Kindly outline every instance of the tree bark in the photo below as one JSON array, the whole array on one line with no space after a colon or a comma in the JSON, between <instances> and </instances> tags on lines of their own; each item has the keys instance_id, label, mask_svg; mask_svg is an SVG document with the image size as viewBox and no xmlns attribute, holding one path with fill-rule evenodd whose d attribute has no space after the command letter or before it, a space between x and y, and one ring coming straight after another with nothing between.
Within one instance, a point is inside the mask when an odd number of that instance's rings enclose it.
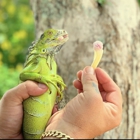
<instances>
[{"instance_id":1,"label":"tree bark","mask_svg":"<svg viewBox=\"0 0 140 140\"><path fill-rule=\"evenodd\" d=\"M93 52L92 43L97 40L103 41L104 46L104 52L103 57L99 66L100 67L107 71L107 72L113 79L121 89L123 98L123 109L122 122L120 126L112 130L105 133L97 138L116 138L114 139L125 138L136 139L140 138L140 81L139 83L140 75L140 35L140 9L138 4L136 0L128 0L130 1L122 0L105 0L106 2L104 5L98 4L96 0L30 0L35 19L36 27L36 38L38 38L42 32L48 28L53 28L64 29L68 31L69 35L69 40L62 49L56 57L59 69L59 73L63 78L68 88L65 91L65 103L67 102L77 94L71 82L76 78L76 72L81 69L88 65L91 65L93 57Z\"/></svg>"}]
</instances>

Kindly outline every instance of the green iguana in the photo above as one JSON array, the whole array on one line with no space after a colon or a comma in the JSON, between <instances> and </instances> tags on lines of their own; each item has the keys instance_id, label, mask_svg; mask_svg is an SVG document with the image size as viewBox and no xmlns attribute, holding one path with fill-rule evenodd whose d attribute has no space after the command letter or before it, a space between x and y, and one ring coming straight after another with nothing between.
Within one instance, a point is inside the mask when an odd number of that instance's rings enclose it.
<instances>
[{"instance_id":1,"label":"green iguana","mask_svg":"<svg viewBox=\"0 0 140 140\"><path fill-rule=\"evenodd\" d=\"M46 84L49 89L47 92L40 96L34 97L30 97L23 102L24 115L23 122L23 137L26 139L36 139L34 138L40 139L41 135L45 130L46 125L51 115L53 107L56 102L57 99L58 103L62 98L63 94L62 93L66 85L64 83L62 78L58 75L57 74L57 67L54 56L60 50L62 46L68 39L68 33L64 30L48 29L41 35L39 40L34 42L33 43L31 47L29 47L29 53L27 57L25 62L23 71L20 74L20 80L22 81L31 80L42 83Z\"/></svg>"}]
</instances>

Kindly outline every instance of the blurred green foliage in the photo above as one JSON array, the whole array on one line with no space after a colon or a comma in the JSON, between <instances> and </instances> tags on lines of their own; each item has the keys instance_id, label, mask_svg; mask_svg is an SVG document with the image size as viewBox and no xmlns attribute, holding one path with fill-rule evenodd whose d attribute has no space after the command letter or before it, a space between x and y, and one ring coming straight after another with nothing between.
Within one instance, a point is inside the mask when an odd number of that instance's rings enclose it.
<instances>
[{"instance_id":1,"label":"blurred green foliage","mask_svg":"<svg viewBox=\"0 0 140 140\"><path fill-rule=\"evenodd\" d=\"M25 61L26 56L27 52L27 48L29 47L31 43L34 39L34 30L35 32L34 19L33 15L29 2L29 0L0 0L0 95L2 95L5 91L18 84L18 80L19 73L22 69L23 68L23 64Z\"/></svg>"},{"instance_id":2,"label":"blurred green foliage","mask_svg":"<svg viewBox=\"0 0 140 140\"><path fill-rule=\"evenodd\" d=\"M106 0L95 0L102 6L105 4Z\"/></svg>"},{"instance_id":3,"label":"blurred green foliage","mask_svg":"<svg viewBox=\"0 0 140 140\"><path fill-rule=\"evenodd\" d=\"M0 99L4 93L9 89L12 88L18 84L19 84L20 80L19 79L19 72L16 70L11 68L10 70L7 66L3 65L1 66L0 67Z\"/></svg>"},{"instance_id":4,"label":"blurred green foliage","mask_svg":"<svg viewBox=\"0 0 140 140\"><path fill-rule=\"evenodd\" d=\"M140 0L137 0L139 4L140 6Z\"/></svg>"}]
</instances>

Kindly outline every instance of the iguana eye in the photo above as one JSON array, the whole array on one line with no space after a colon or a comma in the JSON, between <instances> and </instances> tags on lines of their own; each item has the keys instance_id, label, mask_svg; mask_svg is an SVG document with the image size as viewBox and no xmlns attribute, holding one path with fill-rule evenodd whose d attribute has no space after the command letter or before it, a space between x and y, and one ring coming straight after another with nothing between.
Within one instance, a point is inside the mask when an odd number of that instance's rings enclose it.
<instances>
[{"instance_id":1,"label":"iguana eye","mask_svg":"<svg viewBox=\"0 0 140 140\"><path fill-rule=\"evenodd\" d=\"M41 51L45 53L46 51L46 49L44 49Z\"/></svg>"}]
</instances>

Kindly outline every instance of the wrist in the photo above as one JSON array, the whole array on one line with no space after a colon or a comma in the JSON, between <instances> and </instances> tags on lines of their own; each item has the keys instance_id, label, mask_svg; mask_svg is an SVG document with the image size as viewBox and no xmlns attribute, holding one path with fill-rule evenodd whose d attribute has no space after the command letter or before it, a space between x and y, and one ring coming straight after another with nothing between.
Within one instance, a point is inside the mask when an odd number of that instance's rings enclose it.
<instances>
[{"instance_id":1,"label":"wrist","mask_svg":"<svg viewBox=\"0 0 140 140\"><path fill-rule=\"evenodd\" d=\"M86 127L87 128L83 127L86 125L82 125L86 122L83 122L79 127L79 123L74 120L73 121L69 121L68 117L67 117L62 113L58 111L58 112L53 115L49 121L48 125L45 131L46 132L51 130L55 130L59 132L63 133L67 135L71 138L76 139L93 139L96 135L97 137L96 132L95 134L93 129L93 132L90 128ZM48 137L42 137L45 139L56 139L56 137L50 137L46 136ZM66 118L68 119L65 119Z\"/></svg>"},{"instance_id":2,"label":"wrist","mask_svg":"<svg viewBox=\"0 0 140 140\"><path fill-rule=\"evenodd\" d=\"M42 134L41 139L45 139L43 138L48 139L74 139L64 133L61 132L56 130L49 130L47 131L46 131Z\"/></svg>"},{"instance_id":3,"label":"wrist","mask_svg":"<svg viewBox=\"0 0 140 140\"><path fill-rule=\"evenodd\" d=\"M74 125L64 121L65 120L61 120L57 121L55 123L55 121L50 123L47 127L45 132L52 130L55 130L59 132L63 133L71 138L76 139L85 138L87 137L83 135L85 134L81 131L81 129ZM46 139L51 139L49 138L53 139L56 139L56 137L43 137Z\"/></svg>"},{"instance_id":4,"label":"wrist","mask_svg":"<svg viewBox=\"0 0 140 140\"><path fill-rule=\"evenodd\" d=\"M47 127L45 132L52 130L56 130L57 131L65 134L72 138L78 138L77 134L75 133L79 130L75 129L77 128L73 126L72 128L72 125L68 123L63 121L63 120L58 121L60 122L52 122L52 123L47 126L49 127ZM48 138L50 138L49 136Z\"/></svg>"}]
</instances>

